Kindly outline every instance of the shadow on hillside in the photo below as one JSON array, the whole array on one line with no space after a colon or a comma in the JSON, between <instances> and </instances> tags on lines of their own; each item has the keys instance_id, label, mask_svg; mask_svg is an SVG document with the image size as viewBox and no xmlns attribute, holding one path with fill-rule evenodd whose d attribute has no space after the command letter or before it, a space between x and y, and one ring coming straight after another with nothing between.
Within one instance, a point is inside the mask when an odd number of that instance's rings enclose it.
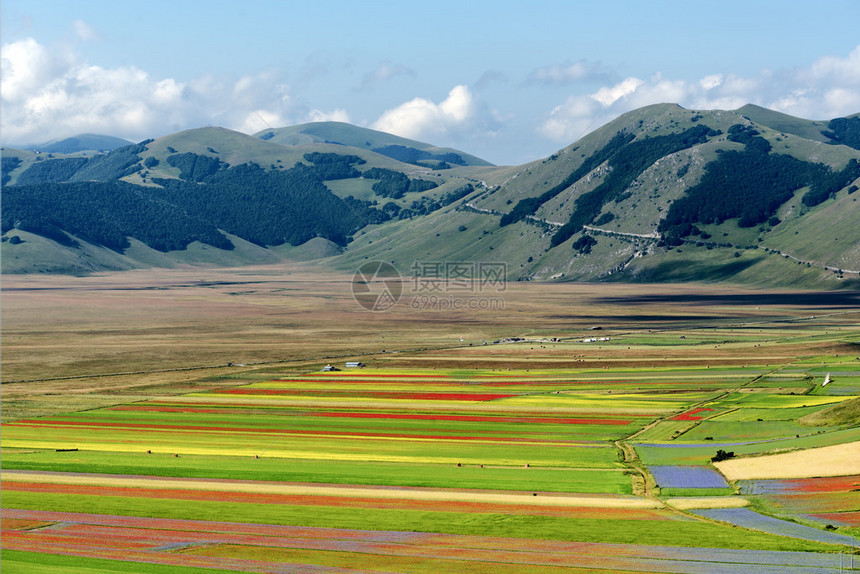
<instances>
[{"instance_id":1,"label":"shadow on hillside","mask_svg":"<svg viewBox=\"0 0 860 574\"><path fill-rule=\"evenodd\" d=\"M601 303L633 305L676 304L703 305L726 305L741 306L786 305L809 307L852 308L860 308L860 290L779 292L653 294L607 297L598 298L594 302ZM683 260L663 264L647 270L636 277L637 281L667 283L730 280L733 276L758 263L758 260L735 261L719 265L708 265L698 262ZM847 288L853 287L854 283L846 283Z\"/></svg>"},{"instance_id":2,"label":"shadow on hillside","mask_svg":"<svg viewBox=\"0 0 860 574\"><path fill-rule=\"evenodd\" d=\"M718 315L686 315L664 314L630 315L631 314L615 315L553 315L548 318L555 319L569 319L590 320L596 322L614 321L629 322L651 322L700 321L715 321L729 318L732 316L726 314ZM624 301L626 298L613 298L612 301ZM605 298L600 301L610 301L610 298Z\"/></svg>"},{"instance_id":3,"label":"shadow on hillside","mask_svg":"<svg viewBox=\"0 0 860 574\"><path fill-rule=\"evenodd\" d=\"M761 262L762 257L747 259L739 259L719 264L708 263L686 259L679 259L664 262L658 265L640 270L636 277L636 281L643 282L653 282L666 283L677 282L726 281L749 268ZM621 276L619 279L624 280Z\"/></svg>"},{"instance_id":4,"label":"shadow on hillside","mask_svg":"<svg viewBox=\"0 0 860 574\"><path fill-rule=\"evenodd\" d=\"M860 292L851 292L836 291L832 292L776 293L771 292L755 293L723 294L645 294L638 296L612 297L599 298L596 302L603 303L633 305L674 304L707 305L757 306L766 305L778 305L808 307L855 308L860 307Z\"/></svg>"}]
</instances>

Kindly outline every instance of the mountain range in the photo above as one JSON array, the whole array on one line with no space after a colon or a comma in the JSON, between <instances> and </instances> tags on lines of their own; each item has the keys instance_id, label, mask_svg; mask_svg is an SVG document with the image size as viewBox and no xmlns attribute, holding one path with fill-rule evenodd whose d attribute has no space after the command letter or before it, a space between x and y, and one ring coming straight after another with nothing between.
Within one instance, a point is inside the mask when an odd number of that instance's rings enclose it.
<instances>
[{"instance_id":1,"label":"mountain range","mask_svg":"<svg viewBox=\"0 0 860 574\"><path fill-rule=\"evenodd\" d=\"M316 260L326 268L348 271L374 259L390 262L405 274L421 261L505 263L508 280L610 281L717 281L774 287L857 288L860 265L860 115L820 122L798 118L751 105L735 110L688 110L671 103L633 110L544 159L520 166L495 166L473 155L343 123L323 122L266 130L252 136L216 127L189 130L126 146L102 136L82 136L32 149L3 148L2 272L78 273L157 266L261 264L291 259Z\"/></svg>"}]
</instances>

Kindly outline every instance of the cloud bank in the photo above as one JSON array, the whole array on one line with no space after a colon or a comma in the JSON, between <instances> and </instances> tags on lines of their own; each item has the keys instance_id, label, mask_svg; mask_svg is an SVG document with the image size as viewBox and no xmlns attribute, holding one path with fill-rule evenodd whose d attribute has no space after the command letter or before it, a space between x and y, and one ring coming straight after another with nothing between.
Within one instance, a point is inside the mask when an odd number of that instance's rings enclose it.
<instances>
[{"instance_id":1,"label":"cloud bank","mask_svg":"<svg viewBox=\"0 0 860 574\"><path fill-rule=\"evenodd\" d=\"M23 143L39 143L50 138L65 137L87 132L109 134L135 141L193 127L213 124L249 133L299 122L328 120L350 121L345 110L322 111L299 105L291 93L291 87L273 73L250 74L233 80L207 74L184 82L171 78L155 78L142 69L133 66L106 68L82 62L71 52L55 53L31 38L2 46L2 132L4 142ZM75 25L79 35L90 37L94 33L82 23Z\"/></svg>"},{"instance_id":2,"label":"cloud bank","mask_svg":"<svg viewBox=\"0 0 860 574\"><path fill-rule=\"evenodd\" d=\"M599 80L606 81L613 75L598 62L591 62L584 60L573 62L566 62L560 65L545 66L532 71L526 80L526 84L561 85L566 85L591 80Z\"/></svg>"},{"instance_id":3,"label":"cloud bank","mask_svg":"<svg viewBox=\"0 0 860 574\"><path fill-rule=\"evenodd\" d=\"M475 98L467 86L458 85L451 89L446 98L438 104L423 98L415 98L385 112L381 116L373 125L374 129L409 138L416 138L444 134L465 127L473 117L476 111Z\"/></svg>"},{"instance_id":4,"label":"cloud bank","mask_svg":"<svg viewBox=\"0 0 860 574\"><path fill-rule=\"evenodd\" d=\"M643 106L659 103L677 103L691 109L735 109L750 103L799 117L813 119L830 119L860 112L860 45L847 56L843 58L832 56L820 58L807 68L774 71L764 70L754 77L715 74L705 76L695 81L669 79L657 74L647 79L630 77L614 84L605 86L589 94L575 94L549 112L537 129L540 134L554 141L570 143L621 114ZM567 74L553 72L549 77L573 77L575 70Z\"/></svg>"},{"instance_id":5,"label":"cloud bank","mask_svg":"<svg viewBox=\"0 0 860 574\"><path fill-rule=\"evenodd\" d=\"M819 58L807 67L767 70L748 76L709 73L693 79L669 78L657 73L648 77L618 76L604 63L579 60L535 68L516 79L508 71L488 70L470 86L457 84L439 101L421 96L388 105L387 109L360 108L360 102L378 105L373 94L391 86L396 78L418 78L418 72L406 64L384 61L354 82L342 101L327 109L314 108L302 83L291 85L276 71L257 71L237 78L207 74L184 80L155 76L136 66L103 67L84 61L73 48L49 48L31 37L2 45L2 83L0 87L0 131L5 144L29 144L88 132L113 135L134 141L207 125L217 125L247 133L310 121L351 121L354 113L363 118L355 122L402 136L447 146L460 141L467 150L503 150L509 157L530 158L552 145L566 145L625 112L650 104L670 102L692 109L736 109L750 102L802 118L829 119L860 112L860 45L845 56L833 55ZM537 89L546 94L568 94L565 100L540 110L528 102ZM71 25L78 42L98 39L98 33L84 22L78 20Z\"/></svg>"}]
</instances>

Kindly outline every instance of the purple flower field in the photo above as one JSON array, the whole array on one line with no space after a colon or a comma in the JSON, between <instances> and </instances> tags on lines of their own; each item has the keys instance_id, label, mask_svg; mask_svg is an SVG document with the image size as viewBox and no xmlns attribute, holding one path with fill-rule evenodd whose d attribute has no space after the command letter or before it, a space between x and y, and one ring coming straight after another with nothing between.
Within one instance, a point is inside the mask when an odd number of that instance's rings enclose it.
<instances>
[{"instance_id":1,"label":"purple flower field","mask_svg":"<svg viewBox=\"0 0 860 574\"><path fill-rule=\"evenodd\" d=\"M746 495L790 494L794 493L796 488L791 481L774 479L772 480L743 480L737 481L737 485L741 494Z\"/></svg>"},{"instance_id":2,"label":"purple flower field","mask_svg":"<svg viewBox=\"0 0 860 574\"><path fill-rule=\"evenodd\" d=\"M828 543L852 545L852 537L821 530L792 522L781 520L760 514L746 508L724 508L722 509L711 509L693 510L692 512L706 517L746 528L783 536Z\"/></svg>"},{"instance_id":3,"label":"purple flower field","mask_svg":"<svg viewBox=\"0 0 860 574\"><path fill-rule=\"evenodd\" d=\"M699 466L656 465L647 467L655 478L658 486L662 488L721 488L729 486L722 475L710 468Z\"/></svg>"}]
</instances>

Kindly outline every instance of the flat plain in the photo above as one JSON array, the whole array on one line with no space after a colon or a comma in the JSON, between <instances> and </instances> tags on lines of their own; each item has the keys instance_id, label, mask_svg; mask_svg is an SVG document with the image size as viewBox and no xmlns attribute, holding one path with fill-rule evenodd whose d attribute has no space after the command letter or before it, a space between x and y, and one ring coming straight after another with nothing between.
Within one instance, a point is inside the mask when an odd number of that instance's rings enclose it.
<instances>
[{"instance_id":1,"label":"flat plain","mask_svg":"<svg viewBox=\"0 0 860 574\"><path fill-rule=\"evenodd\" d=\"M708 285L655 285L508 283L500 294L504 309L416 308L408 293L386 313L365 311L351 296L352 278L297 265L237 269L136 271L83 277L9 276L3 278L2 539L4 571L17 572L383 571L388 572L831 572L851 569L860 511L860 479L852 464L860 434L855 404L860 400L860 295L854 292L759 291ZM799 475L791 456L809 461ZM720 450L732 457L723 463L710 461ZM361 361L365 368L345 368L346 361ZM477 300L486 293L459 293ZM327 363L341 370L321 372Z\"/></svg>"}]
</instances>

